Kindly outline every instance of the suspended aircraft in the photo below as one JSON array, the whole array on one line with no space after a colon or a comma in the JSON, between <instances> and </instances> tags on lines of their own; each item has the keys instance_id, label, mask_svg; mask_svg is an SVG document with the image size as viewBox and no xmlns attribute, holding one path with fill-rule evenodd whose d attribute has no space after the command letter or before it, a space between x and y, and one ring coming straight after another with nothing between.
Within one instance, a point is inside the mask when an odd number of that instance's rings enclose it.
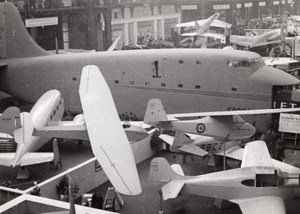
<instances>
[{"instance_id":1,"label":"suspended aircraft","mask_svg":"<svg viewBox=\"0 0 300 214\"><path fill-rule=\"evenodd\" d=\"M1 18L0 27L5 30L0 31L0 90L20 100L33 103L45 92L54 88L60 91L64 97L65 111L73 113L80 113L82 109L78 93L79 83L82 68L87 65L93 64L99 67L105 79L109 85L119 114L126 112L133 112L139 118L143 118L145 111L145 103L150 99L156 97L162 99L168 112L184 112L207 111L241 109L270 108L272 100L273 87L279 87L289 85L298 84L299 80L294 77L279 70L268 67L264 64L259 55L250 52L230 50L184 49L137 50L84 53L51 55L36 44L30 36L24 26L18 11L13 5L3 1L0 5L0 14ZM253 117L252 121L256 121L257 127L263 129L269 119L268 115L257 118ZM242 62L237 66L233 67L231 62Z\"/></svg>"},{"instance_id":2,"label":"suspended aircraft","mask_svg":"<svg viewBox=\"0 0 300 214\"><path fill-rule=\"evenodd\" d=\"M132 195L136 195L141 193L141 188L134 158L128 139L122 126L118 115L109 89L98 67L94 66L87 66L82 69L79 92L83 109L83 113L76 116L73 121L61 121L64 110L64 103L61 94L58 90L51 90L44 94L38 101L29 113L21 113L21 123L13 133L15 139L18 144L16 153L11 153L8 160L8 154L0 153L0 163L3 165L11 166L35 164L39 163L36 151L53 137L89 140L94 154L103 169L117 191L123 194ZM128 129L128 137L138 140L148 136L148 132L141 128L130 126ZM5 111L4 124L7 120L13 125L18 118L14 112L16 108ZM13 126L0 126L5 128L1 132L13 129Z\"/></svg>"},{"instance_id":3,"label":"suspended aircraft","mask_svg":"<svg viewBox=\"0 0 300 214\"><path fill-rule=\"evenodd\" d=\"M226 200L238 204L243 214L258 213L264 213L285 214L284 199L289 199L300 196L300 169L295 167L295 171L291 173L282 171L278 168L274 167L265 142L261 141L254 141L246 144L241 167L241 168L195 176L185 176L180 165L176 164L170 166L164 158L154 158L151 162L149 174L149 181L159 182L164 185L161 187L163 199L166 200L176 198L179 193L185 193ZM285 165L289 168L289 164Z\"/></svg>"}]
</instances>

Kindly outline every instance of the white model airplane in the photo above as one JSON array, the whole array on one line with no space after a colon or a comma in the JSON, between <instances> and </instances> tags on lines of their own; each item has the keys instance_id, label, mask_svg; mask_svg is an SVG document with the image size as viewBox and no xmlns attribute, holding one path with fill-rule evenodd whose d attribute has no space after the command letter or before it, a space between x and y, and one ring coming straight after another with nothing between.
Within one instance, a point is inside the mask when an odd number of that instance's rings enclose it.
<instances>
[{"instance_id":1,"label":"white model airplane","mask_svg":"<svg viewBox=\"0 0 300 214\"><path fill-rule=\"evenodd\" d=\"M244 121L239 115L261 114L265 114L289 112L293 112L300 111L300 108L280 109L247 110L239 111L214 112L194 113L185 113L167 115L160 99L151 99L148 104L144 120L144 122L155 127L170 131L175 131L176 133L175 137L164 134L159 137L171 146L171 151L176 152L177 150L201 156L209 154L224 155L231 158L241 160L241 155L244 151L240 146L242 140L248 139L255 134L255 128L250 124ZM179 119L181 118L185 118L185 120Z\"/></svg>"},{"instance_id":2,"label":"white model airplane","mask_svg":"<svg viewBox=\"0 0 300 214\"><path fill-rule=\"evenodd\" d=\"M224 140L224 139L233 140L239 140L246 139L252 136L255 132L255 128L250 124L244 121L239 115L268 114L276 113L293 112L300 111L300 108L278 109L260 109L252 110L230 111L190 113L170 114L167 115L163 107L161 100L157 99L151 99L148 104L144 120L145 123L153 126L159 128L172 131L177 131L200 135L213 137L217 139ZM184 120L181 118L186 118L189 120ZM193 119L195 118L201 118L199 119Z\"/></svg>"},{"instance_id":3,"label":"white model airplane","mask_svg":"<svg viewBox=\"0 0 300 214\"><path fill-rule=\"evenodd\" d=\"M14 131L14 136L18 146L16 153L14 153L14 158L9 161L5 157L6 154L0 154L1 163L14 166L19 165L23 166L27 156L34 154L28 160L31 164L38 163L36 160L36 152L32 153L52 138L55 137L90 140L92 148L94 154L117 191L123 194L132 195L136 195L141 193L141 188L135 162L131 148L123 128L121 124L108 87L104 79L99 70L96 66L85 66L82 71L81 81L79 90L83 111L83 115L77 115L74 120L65 122L61 121L63 112L63 100L59 91L55 90L51 90L42 96L35 105L29 114L25 113L21 113L21 128ZM144 129L133 126L128 127L129 136L135 136L138 131L139 139L148 135Z\"/></svg>"},{"instance_id":4,"label":"white model airplane","mask_svg":"<svg viewBox=\"0 0 300 214\"><path fill-rule=\"evenodd\" d=\"M177 24L175 27L182 28L180 27L191 28L193 27L196 28L196 24L198 24L198 26L202 27L202 28L201 32L203 33L207 31L210 26L214 27L225 28L230 28L232 25L217 19L218 18L220 14L218 13L216 13L209 17L210 18L194 21L182 23Z\"/></svg>"},{"instance_id":5,"label":"white model airplane","mask_svg":"<svg viewBox=\"0 0 300 214\"><path fill-rule=\"evenodd\" d=\"M219 172L212 173L196 176L184 176L183 171L178 163L170 166L164 158L156 158L152 160L149 175L149 180L163 183L162 190L162 195L164 200L176 198L180 192L185 193L204 196L214 198L228 200L234 203L238 204L243 214L261 213L284 214L285 212L284 199L292 198L300 196L300 175L300 169L297 168L297 172L292 174L284 172L274 167L265 142L261 141L255 141L247 144L245 150L242 162L241 168Z\"/></svg>"},{"instance_id":6,"label":"white model airplane","mask_svg":"<svg viewBox=\"0 0 300 214\"><path fill-rule=\"evenodd\" d=\"M62 120L64 109L63 100L59 91L55 90L51 90L46 93L38 100L29 113L25 112L20 113L19 109L15 107L8 108L0 117L0 132L11 134L14 138L17 145L17 149L15 153L0 153L0 165L7 166L24 166L53 161L54 157L54 153L36 152L36 151L52 138L32 136L30 132L33 132L33 127L37 127L37 128L50 125L56 125Z\"/></svg>"},{"instance_id":7,"label":"white model airplane","mask_svg":"<svg viewBox=\"0 0 300 214\"><path fill-rule=\"evenodd\" d=\"M185 23L181 23L176 25L175 27L186 27L186 26L191 27L195 27L195 32L185 33L181 34L181 36L204 36L204 32L205 34L209 29L209 28L215 20L217 20L220 14L219 13L215 13L207 19L196 21L195 20L194 25L191 25L189 26Z\"/></svg>"}]
</instances>

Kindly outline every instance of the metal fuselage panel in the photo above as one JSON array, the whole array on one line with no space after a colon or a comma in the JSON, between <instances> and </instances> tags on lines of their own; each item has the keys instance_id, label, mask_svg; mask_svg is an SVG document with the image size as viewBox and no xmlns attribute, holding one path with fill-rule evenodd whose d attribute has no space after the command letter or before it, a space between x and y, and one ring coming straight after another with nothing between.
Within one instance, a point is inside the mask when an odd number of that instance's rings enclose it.
<instances>
[{"instance_id":1,"label":"metal fuselage panel","mask_svg":"<svg viewBox=\"0 0 300 214\"><path fill-rule=\"evenodd\" d=\"M200 49L190 50L178 49L165 50L117 51L109 53L102 52L79 54L67 54L5 60L8 65L7 72L1 73L1 78L5 80L3 87L5 91L20 99L32 102L36 101L45 91L52 89L58 89L63 95L65 102L65 109L72 112L81 112L81 106L78 93L81 71L83 67L90 64L98 66L109 85L119 113L126 112L134 112L139 118L143 118L147 103L152 98L158 98L162 100L168 113L194 112L205 111L240 109L271 108L272 81L265 75L261 79L256 75L258 68L238 68L227 66L228 60L240 60L260 57L252 52ZM266 66L260 69L272 69Z\"/></svg>"}]
</instances>

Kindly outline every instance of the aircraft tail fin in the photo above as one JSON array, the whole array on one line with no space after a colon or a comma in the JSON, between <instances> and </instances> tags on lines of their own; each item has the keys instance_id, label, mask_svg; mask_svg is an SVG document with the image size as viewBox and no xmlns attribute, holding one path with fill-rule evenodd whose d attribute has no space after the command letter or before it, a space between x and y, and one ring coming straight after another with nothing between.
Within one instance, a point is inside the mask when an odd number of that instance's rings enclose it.
<instances>
[{"instance_id":1,"label":"aircraft tail fin","mask_svg":"<svg viewBox=\"0 0 300 214\"><path fill-rule=\"evenodd\" d=\"M160 158L155 158L151 161L151 165L150 166L148 180L152 182L167 182L173 179L179 179L179 180L183 178L183 173L181 168L179 165L174 166L176 167L171 167L170 165L165 158L162 158L158 157Z\"/></svg>"},{"instance_id":2,"label":"aircraft tail fin","mask_svg":"<svg viewBox=\"0 0 300 214\"><path fill-rule=\"evenodd\" d=\"M169 121L160 99L151 99L148 103L146 113L144 119L144 123L148 124L152 124L157 122L168 121Z\"/></svg>"},{"instance_id":3,"label":"aircraft tail fin","mask_svg":"<svg viewBox=\"0 0 300 214\"><path fill-rule=\"evenodd\" d=\"M24 25L18 10L14 5L8 2L0 3L0 59L7 58L18 58L39 56L50 55L46 51L41 48L32 38L27 31Z\"/></svg>"},{"instance_id":4,"label":"aircraft tail fin","mask_svg":"<svg viewBox=\"0 0 300 214\"><path fill-rule=\"evenodd\" d=\"M16 107L8 107L0 116L0 132L2 133L11 134L17 129L21 127L20 120L20 110Z\"/></svg>"}]
</instances>

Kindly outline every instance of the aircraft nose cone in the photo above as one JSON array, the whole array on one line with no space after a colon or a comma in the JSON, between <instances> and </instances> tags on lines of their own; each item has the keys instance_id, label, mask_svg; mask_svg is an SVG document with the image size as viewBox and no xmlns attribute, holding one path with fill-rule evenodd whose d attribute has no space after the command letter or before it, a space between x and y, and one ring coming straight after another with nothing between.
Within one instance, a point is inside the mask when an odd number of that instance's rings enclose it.
<instances>
[{"instance_id":1,"label":"aircraft nose cone","mask_svg":"<svg viewBox=\"0 0 300 214\"><path fill-rule=\"evenodd\" d=\"M268 85L292 85L299 84L300 82L300 80L293 76L281 70L268 66L264 66L260 68L249 77L249 79L256 82L260 82L261 84Z\"/></svg>"}]
</instances>

